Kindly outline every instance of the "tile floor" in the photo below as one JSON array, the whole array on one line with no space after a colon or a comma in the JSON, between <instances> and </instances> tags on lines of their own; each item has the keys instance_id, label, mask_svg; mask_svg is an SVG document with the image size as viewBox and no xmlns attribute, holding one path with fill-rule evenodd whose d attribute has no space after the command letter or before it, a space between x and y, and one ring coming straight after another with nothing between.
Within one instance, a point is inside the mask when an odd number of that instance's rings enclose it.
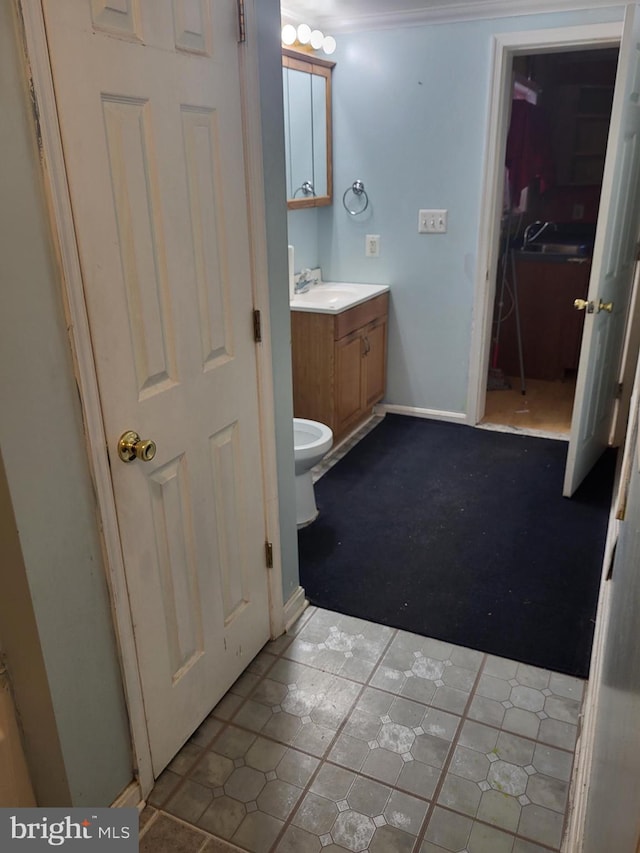
<instances>
[{"instance_id":1,"label":"tile floor","mask_svg":"<svg viewBox=\"0 0 640 853\"><path fill-rule=\"evenodd\" d=\"M146 853L219 853L238 850L254 853L358 853L540 853L560 850L584 685L584 681L315 608L308 608L288 634L267 645L159 778L141 818L141 852Z\"/></svg>"}]
</instances>

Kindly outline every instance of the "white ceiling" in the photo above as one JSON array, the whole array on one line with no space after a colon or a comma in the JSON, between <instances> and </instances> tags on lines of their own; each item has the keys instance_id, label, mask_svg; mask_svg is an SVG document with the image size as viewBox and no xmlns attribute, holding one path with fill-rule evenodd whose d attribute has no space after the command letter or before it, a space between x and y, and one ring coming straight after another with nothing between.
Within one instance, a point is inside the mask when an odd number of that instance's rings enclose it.
<instances>
[{"instance_id":1,"label":"white ceiling","mask_svg":"<svg viewBox=\"0 0 640 853\"><path fill-rule=\"evenodd\" d=\"M436 22L517 15L535 12L584 9L592 9L596 6L609 6L620 5L621 0L281 0L282 20L297 23L304 21L327 32L343 32L366 29L375 29L400 25L411 25L421 22Z\"/></svg>"}]
</instances>

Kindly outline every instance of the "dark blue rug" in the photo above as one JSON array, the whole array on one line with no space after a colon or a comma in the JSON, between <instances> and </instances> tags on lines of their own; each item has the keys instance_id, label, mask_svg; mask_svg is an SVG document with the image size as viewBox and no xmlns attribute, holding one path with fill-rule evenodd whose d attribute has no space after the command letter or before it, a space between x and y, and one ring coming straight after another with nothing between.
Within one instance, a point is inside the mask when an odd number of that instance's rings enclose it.
<instances>
[{"instance_id":1,"label":"dark blue rug","mask_svg":"<svg viewBox=\"0 0 640 853\"><path fill-rule=\"evenodd\" d=\"M299 533L301 583L310 601L317 606L583 678L588 675L602 562L615 465L615 451L607 451L572 500L561 497L567 442L490 431L459 425L390 414L315 485L320 518Z\"/></svg>"}]
</instances>

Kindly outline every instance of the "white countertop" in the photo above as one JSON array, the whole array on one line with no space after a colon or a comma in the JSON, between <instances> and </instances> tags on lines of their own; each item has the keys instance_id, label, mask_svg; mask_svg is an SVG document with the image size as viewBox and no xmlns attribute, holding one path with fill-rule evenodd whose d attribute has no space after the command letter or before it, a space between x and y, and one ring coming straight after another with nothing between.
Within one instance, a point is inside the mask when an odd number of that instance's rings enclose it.
<instances>
[{"instance_id":1,"label":"white countertop","mask_svg":"<svg viewBox=\"0 0 640 853\"><path fill-rule=\"evenodd\" d=\"M352 283L342 282L322 282L313 286L305 293L296 294L290 302L290 310L308 312L337 314L390 290L389 285Z\"/></svg>"}]
</instances>

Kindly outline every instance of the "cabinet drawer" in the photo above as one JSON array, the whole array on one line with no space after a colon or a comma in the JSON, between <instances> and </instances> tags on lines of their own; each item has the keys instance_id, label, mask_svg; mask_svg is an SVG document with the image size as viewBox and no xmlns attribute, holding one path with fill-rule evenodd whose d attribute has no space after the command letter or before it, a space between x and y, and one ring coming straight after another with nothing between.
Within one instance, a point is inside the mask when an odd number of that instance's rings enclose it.
<instances>
[{"instance_id":1,"label":"cabinet drawer","mask_svg":"<svg viewBox=\"0 0 640 853\"><path fill-rule=\"evenodd\" d=\"M340 314L335 316L334 335L335 340L339 340L346 335L368 324L381 316L386 315L388 308L388 293L383 293Z\"/></svg>"}]
</instances>

